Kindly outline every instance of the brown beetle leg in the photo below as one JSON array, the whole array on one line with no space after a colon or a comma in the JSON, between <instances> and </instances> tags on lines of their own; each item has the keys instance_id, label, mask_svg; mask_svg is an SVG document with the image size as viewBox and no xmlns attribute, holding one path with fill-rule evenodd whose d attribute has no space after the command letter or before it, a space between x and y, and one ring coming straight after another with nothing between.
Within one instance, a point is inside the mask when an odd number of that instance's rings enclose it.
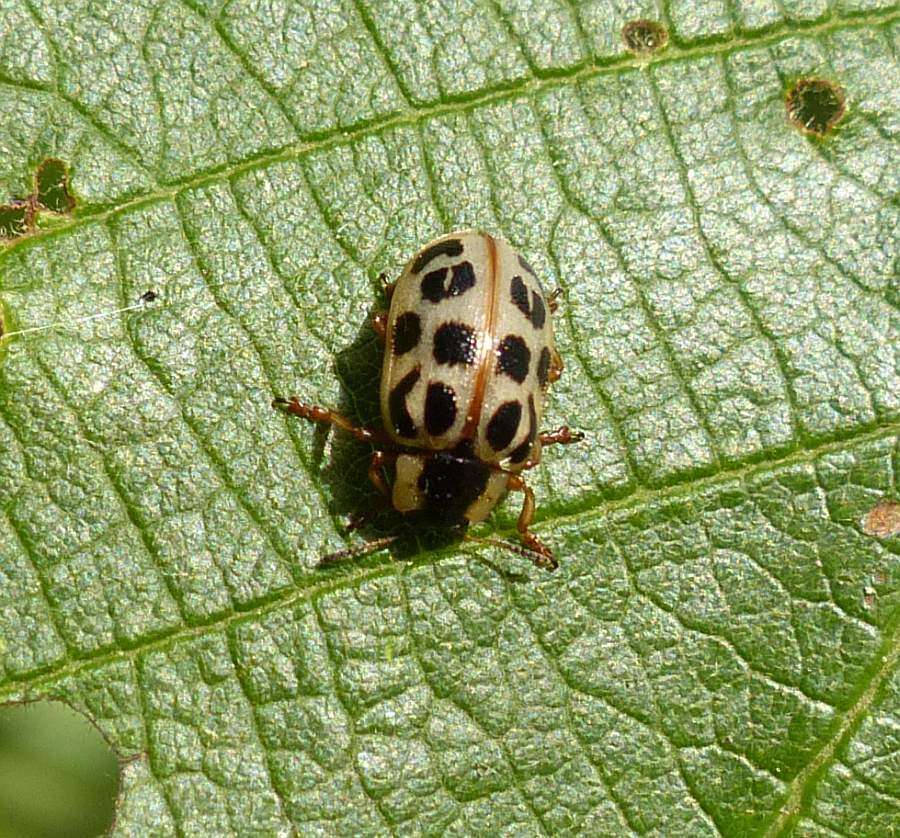
<instances>
[{"instance_id":1,"label":"brown beetle leg","mask_svg":"<svg viewBox=\"0 0 900 838\"><path fill-rule=\"evenodd\" d=\"M377 450L372 455L368 471L368 478L378 491L379 495L374 504L367 511L352 514L349 518L347 525L347 531L358 530L383 510L390 506L391 492L382 472L384 466L395 461L398 454Z\"/></svg>"},{"instance_id":2,"label":"brown beetle leg","mask_svg":"<svg viewBox=\"0 0 900 838\"><path fill-rule=\"evenodd\" d=\"M564 365L561 357L554 347L551 351L551 359L548 371L548 381L551 383L558 381L561 377L564 369Z\"/></svg>"},{"instance_id":3,"label":"brown beetle leg","mask_svg":"<svg viewBox=\"0 0 900 838\"><path fill-rule=\"evenodd\" d=\"M532 560L537 567L552 571L558 569L558 563L551 550L539 540L537 536L528 529L533 519L535 510L534 491L528 486L520 475L516 474L510 476L507 486L510 491L520 491L524 493L524 500L517 524L517 529L524 546L530 551L536 554Z\"/></svg>"},{"instance_id":4,"label":"brown beetle leg","mask_svg":"<svg viewBox=\"0 0 900 838\"><path fill-rule=\"evenodd\" d=\"M383 431L357 426L343 416L327 408L300 402L295 396L289 399L277 398L272 402L273 407L310 421L335 425L347 432L362 442L369 442L391 446L392 442Z\"/></svg>"},{"instance_id":5,"label":"brown beetle leg","mask_svg":"<svg viewBox=\"0 0 900 838\"><path fill-rule=\"evenodd\" d=\"M378 277L387 301L390 301L396 285L396 282L389 282L387 273L383 272Z\"/></svg>"},{"instance_id":6,"label":"brown beetle leg","mask_svg":"<svg viewBox=\"0 0 900 838\"><path fill-rule=\"evenodd\" d=\"M562 426L554 431L544 432L540 433L539 437L541 444L541 449L547 445L556 444L571 444L579 442L585 438L585 433L578 431L573 431L567 426ZM537 459L527 459L521 467L522 472L533 468L540 464L541 459L539 455Z\"/></svg>"},{"instance_id":7,"label":"brown beetle leg","mask_svg":"<svg viewBox=\"0 0 900 838\"><path fill-rule=\"evenodd\" d=\"M563 426L553 431L540 433L539 437L543 447L552 444L572 444L582 441L585 437L584 433L579 431L573 431L567 426Z\"/></svg>"},{"instance_id":8,"label":"brown beetle leg","mask_svg":"<svg viewBox=\"0 0 900 838\"><path fill-rule=\"evenodd\" d=\"M381 342L385 342L387 333L388 317L388 312L380 311L374 314L372 318L372 327Z\"/></svg>"},{"instance_id":9,"label":"brown beetle leg","mask_svg":"<svg viewBox=\"0 0 900 838\"><path fill-rule=\"evenodd\" d=\"M551 314L555 313L559 307L559 298L562 293L562 289L557 287L548 296L548 303Z\"/></svg>"},{"instance_id":10,"label":"brown beetle leg","mask_svg":"<svg viewBox=\"0 0 900 838\"><path fill-rule=\"evenodd\" d=\"M368 470L368 478L383 497L390 498L391 494L390 488L385 480L382 470L385 465L396 462L397 457L396 453L378 450L373 453Z\"/></svg>"}]
</instances>

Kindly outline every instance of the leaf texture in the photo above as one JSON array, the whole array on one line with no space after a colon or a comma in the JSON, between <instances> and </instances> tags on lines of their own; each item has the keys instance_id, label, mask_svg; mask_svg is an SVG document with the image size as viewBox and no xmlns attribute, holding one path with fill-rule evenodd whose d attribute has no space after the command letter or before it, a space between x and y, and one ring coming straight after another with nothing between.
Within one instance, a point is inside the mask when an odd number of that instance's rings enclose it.
<instances>
[{"instance_id":1,"label":"leaf texture","mask_svg":"<svg viewBox=\"0 0 900 838\"><path fill-rule=\"evenodd\" d=\"M499 834L884 835L898 820L898 536L868 536L861 521L878 501L898 498L900 383L897 271L898 188L897 7L878 3L681 2L624 7L601 0L226 2L9 2L0 9L0 192L23 197L42 158L67 160L80 208L9 244L0 256L0 304L7 333L0 344L0 700L54 695L87 712L126 758L115 834ZM561 571L547 575L500 551L456 543L323 571L318 558L347 544L342 521L364 502L365 448L276 414L270 400L289 393L366 418L376 414L377 345L366 320L378 304L378 273L394 275L419 244L442 232L471 225L504 235L564 294L557 331L567 373L554 388L546 422L585 429L588 443L548 454L534 476L540 533L561 557ZM829 138L811 140L787 123L784 93L801 76L828 77L846 90L849 114ZM650 57L629 56L619 36L624 22L642 16L668 25L670 47ZM510 536L517 511L509 500L480 532ZM132 309L149 289L157 300Z\"/></svg>"}]
</instances>

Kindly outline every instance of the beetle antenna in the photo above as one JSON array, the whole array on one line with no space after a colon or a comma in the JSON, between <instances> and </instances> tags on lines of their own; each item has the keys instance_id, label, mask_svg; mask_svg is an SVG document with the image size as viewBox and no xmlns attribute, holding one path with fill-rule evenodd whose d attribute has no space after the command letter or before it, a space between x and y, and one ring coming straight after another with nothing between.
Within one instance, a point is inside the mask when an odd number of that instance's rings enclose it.
<instances>
[{"instance_id":1,"label":"beetle antenna","mask_svg":"<svg viewBox=\"0 0 900 838\"><path fill-rule=\"evenodd\" d=\"M319 561L319 566L327 565L370 554L378 551L397 541L400 536L387 536L366 542L355 547L347 548L325 555Z\"/></svg>"},{"instance_id":2,"label":"beetle antenna","mask_svg":"<svg viewBox=\"0 0 900 838\"><path fill-rule=\"evenodd\" d=\"M477 537L466 534L463 538L466 541L492 546L507 550L528 559L538 567L551 570L555 569L555 567L548 567L547 561L547 557L542 554L521 545L499 539Z\"/></svg>"}]
</instances>

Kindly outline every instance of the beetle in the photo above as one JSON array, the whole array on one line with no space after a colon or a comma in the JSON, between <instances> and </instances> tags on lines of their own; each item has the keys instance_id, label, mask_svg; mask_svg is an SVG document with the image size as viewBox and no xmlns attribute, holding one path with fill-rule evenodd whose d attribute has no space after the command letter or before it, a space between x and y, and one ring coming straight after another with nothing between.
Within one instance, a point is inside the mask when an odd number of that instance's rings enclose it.
<instances>
[{"instance_id":1,"label":"beetle","mask_svg":"<svg viewBox=\"0 0 900 838\"><path fill-rule=\"evenodd\" d=\"M552 552L530 529L535 510L534 494L521 473L540 464L543 445L577 443L584 435L563 426L552 432L538 432L548 385L560 378L564 365L554 345L552 321L557 293L546 295L534 268L505 241L481 231L468 230L447 234L428 243L409 260L396 283L384 285L391 307L373 317L373 328L385 344L379 397L384 430L360 427L335 411L294 398L274 400L273 405L300 418L334 425L375 447L367 475L384 499L401 513L425 510L443 524L462 527L484 520L506 493L514 490L525 495L516 528L526 551L537 566L552 570L559 566ZM385 480L386 468L393 468L393 481Z\"/></svg>"}]
</instances>

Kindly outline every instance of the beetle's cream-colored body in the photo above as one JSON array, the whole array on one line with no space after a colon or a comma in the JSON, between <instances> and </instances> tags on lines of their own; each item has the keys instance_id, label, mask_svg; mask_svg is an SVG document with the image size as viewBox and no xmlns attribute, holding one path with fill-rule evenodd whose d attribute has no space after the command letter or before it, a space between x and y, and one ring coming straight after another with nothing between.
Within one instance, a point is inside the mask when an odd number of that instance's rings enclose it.
<instances>
[{"instance_id":1,"label":"beetle's cream-colored body","mask_svg":"<svg viewBox=\"0 0 900 838\"><path fill-rule=\"evenodd\" d=\"M564 426L552 432L539 433L547 385L561 376L562 364L554 345L551 315L555 308L554 297L546 297L533 268L504 241L479 231L461 231L428 242L407 264L396 283L386 286L391 297L390 313L377 313L372 325L385 342L380 398L384 431L360 427L334 411L293 398L275 400L275 405L300 418L337 425L361 441L376 445L369 468L369 479L400 513L424 510L450 526L483 521L509 489L523 493L524 499L517 526L526 554L539 566L553 570L558 566L551 550L529 529L535 510L534 494L521 473L540 462L543 445L573 443L584 437ZM385 478L385 469L394 466L393 488Z\"/></svg>"},{"instance_id":2,"label":"beetle's cream-colored body","mask_svg":"<svg viewBox=\"0 0 900 838\"><path fill-rule=\"evenodd\" d=\"M428 452L461 452L493 468L481 493L465 510L464 517L471 522L482 521L505 493L509 476L540 460L541 444L538 433L544 405L547 370L545 365L543 383L538 379L542 353L550 357L553 370L562 368L554 346L550 309L537 276L508 243L482 232L466 231L445 236L429 243L407 263L392 292L381 383L381 408L385 428L398 445ZM423 463L417 454L399 456L392 503L403 512L427 506L422 480ZM458 352L448 364L436 360L436 335L448 323L458 332L465 326L473 341L458 341ZM453 423L428 421L429 387L439 385L453 396ZM398 318L409 318L412 311L418 319L419 336L414 346L398 353ZM508 414L520 413L513 434L489 434L492 420L506 404Z\"/></svg>"}]
</instances>

